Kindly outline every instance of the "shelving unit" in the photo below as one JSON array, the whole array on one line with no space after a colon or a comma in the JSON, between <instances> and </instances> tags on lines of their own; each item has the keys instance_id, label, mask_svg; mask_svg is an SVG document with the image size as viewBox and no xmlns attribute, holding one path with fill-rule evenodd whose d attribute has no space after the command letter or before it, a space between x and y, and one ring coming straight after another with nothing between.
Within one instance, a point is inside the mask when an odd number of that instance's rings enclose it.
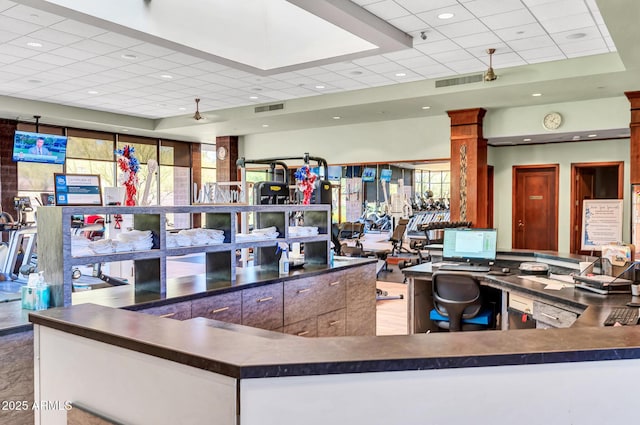
<instances>
[{"instance_id":1,"label":"shelving unit","mask_svg":"<svg viewBox=\"0 0 640 425\"><path fill-rule=\"evenodd\" d=\"M44 271L45 278L52 286L52 306L72 305L72 270L74 266L132 260L134 264L134 283L136 292L151 292L166 295L166 272L167 258L196 253L204 253L206 257L206 282L236 281L236 251L245 248L253 248L255 256L254 265L266 269L277 269L276 243L283 241L289 243L297 242L304 243L305 262L311 264L328 264L329 259L331 219L329 205L263 205L249 206L245 205L231 206L197 205L199 206L151 207L43 207L38 209L38 257L39 269ZM72 216L90 214L112 216L117 215L133 215L133 230L150 230L154 235L154 248L150 250L125 252L86 256L73 256L71 249ZM224 242L220 244L167 248L166 239L166 215L179 213L204 214L204 228L224 230ZM276 226L279 236L275 239L236 242L240 213L252 214L257 227ZM289 236L290 217L301 211L304 216L304 225L318 227L318 236Z\"/></svg>"}]
</instances>

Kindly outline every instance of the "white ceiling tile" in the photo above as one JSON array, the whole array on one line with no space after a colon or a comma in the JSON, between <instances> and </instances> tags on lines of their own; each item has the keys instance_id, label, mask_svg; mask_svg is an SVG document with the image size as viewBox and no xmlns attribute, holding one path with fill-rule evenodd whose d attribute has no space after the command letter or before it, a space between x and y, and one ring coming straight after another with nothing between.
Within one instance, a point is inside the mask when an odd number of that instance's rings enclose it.
<instances>
[{"instance_id":1,"label":"white ceiling tile","mask_svg":"<svg viewBox=\"0 0 640 425\"><path fill-rule=\"evenodd\" d=\"M432 54L431 57L441 63L445 64L449 67L449 62L465 61L470 60L476 60L476 58L472 55L466 51L462 49L451 51Z\"/></svg>"},{"instance_id":2,"label":"white ceiling tile","mask_svg":"<svg viewBox=\"0 0 640 425\"><path fill-rule=\"evenodd\" d=\"M548 47L557 45L556 44L553 39L549 36L545 34L539 36L514 40L509 41L508 44L511 48L517 51Z\"/></svg>"},{"instance_id":3,"label":"white ceiling tile","mask_svg":"<svg viewBox=\"0 0 640 425\"><path fill-rule=\"evenodd\" d=\"M504 13L519 10L524 8L524 6L520 0L473 0L465 2L464 6L476 16L479 17L487 17L491 15L503 14Z\"/></svg>"},{"instance_id":4,"label":"white ceiling tile","mask_svg":"<svg viewBox=\"0 0 640 425\"><path fill-rule=\"evenodd\" d=\"M357 67L351 62L337 62L339 63L327 64L320 67L324 69L331 71L337 71L354 68Z\"/></svg>"},{"instance_id":5,"label":"white ceiling tile","mask_svg":"<svg viewBox=\"0 0 640 425\"><path fill-rule=\"evenodd\" d=\"M572 15L588 13L590 12L583 0L557 0L551 3L546 3L530 7L531 12L536 16L538 20L543 21L554 19L563 18Z\"/></svg>"},{"instance_id":6,"label":"white ceiling tile","mask_svg":"<svg viewBox=\"0 0 640 425\"><path fill-rule=\"evenodd\" d=\"M484 48L490 47L502 42L500 38L496 36L493 32L487 31L487 32L475 34L467 36L453 38L452 41L458 45L464 48L470 48L480 46L484 46Z\"/></svg>"},{"instance_id":7,"label":"white ceiling tile","mask_svg":"<svg viewBox=\"0 0 640 425\"><path fill-rule=\"evenodd\" d=\"M435 29L431 28L427 28L424 32L427 38L423 40L421 36L422 31L410 34L414 37L413 44L414 48L421 44L432 43L436 41L446 40L447 38Z\"/></svg>"},{"instance_id":8,"label":"white ceiling tile","mask_svg":"<svg viewBox=\"0 0 640 425\"><path fill-rule=\"evenodd\" d=\"M550 3L557 1L558 0L522 0L525 5L530 8L543 4Z\"/></svg>"},{"instance_id":9,"label":"white ceiling tile","mask_svg":"<svg viewBox=\"0 0 640 425\"><path fill-rule=\"evenodd\" d=\"M126 66L130 64L130 62L123 60L118 60L111 56L96 56L98 57L91 58L85 61L86 62L91 64L100 66L100 67L108 69L121 67Z\"/></svg>"},{"instance_id":10,"label":"white ceiling tile","mask_svg":"<svg viewBox=\"0 0 640 425\"><path fill-rule=\"evenodd\" d=\"M2 15L0 15L0 28L4 31L24 35L34 32L40 29L42 26L30 23L17 19Z\"/></svg>"},{"instance_id":11,"label":"white ceiling tile","mask_svg":"<svg viewBox=\"0 0 640 425\"><path fill-rule=\"evenodd\" d=\"M111 44L120 48L128 48L132 49L136 46L146 44L140 41L123 35L111 32L104 32L100 34L92 37L96 41L104 43Z\"/></svg>"},{"instance_id":12,"label":"white ceiling tile","mask_svg":"<svg viewBox=\"0 0 640 425\"><path fill-rule=\"evenodd\" d=\"M394 52L381 55L387 59L395 61L402 59L406 59L423 56L423 53L414 49L406 49Z\"/></svg>"},{"instance_id":13,"label":"white ceiling tile","mask_svg":"<svg viewBox=\"0 0 640 425\"><path fill-rule=\"evenodd\" d=\"M0 0L0 12L4 11L12 7L16 7L16 3L9 0Z\"/></svg>"},{"instance_id":14,"label":"white ceiling tile","mask_svg":"<svg viewBox=\"0 0 640 425\"><path fill-rule=\"evenodd\" d=\"M353 63L359 66L363 66L364 67L372 65L381 63L385 63L389 61L388 59L381 55L374 55L376 56L371 56L357 59L353 60Z\"/></svg>"},{"instance_id":15,"label":"white ceiling tile","mask_svg":"<svg viewBox=\"0 0 640 425\"><path fill-rule=\"evenodd\" d=\"M592 17L588 12L583 14L573 15L541 21L542 26L550 33L564 32L566 31L588 27L595 24Z\"/></svg>"},{"instance_id":16,"label":"white ceiling tile","mask_svg":"<svg viewBox=\"0 0 640 425\"><path fill-rule=\"evenodd\" d=\"M363 89L368 87L367 85L354 80L348 79L344 79L346 80L340 80L335 82L334 84L335 86L343 89L350 90Z\"/></svg>"},{"instance_id":17,"label":"white ceiling tile","mask_svg":"<svg viewBox=\"0 0 640 425\"><path fill-rule=\"evenodd\" d=\"M60 56L47 53L43 53L33 57L33 59L46 63L52 64L56 66L65 66L77 62L73 59L67 58Z\"/></svg>"},{"instance_id":18,"label":"white ceiling tile","mask_svg":"<svg viewBox=\"0 0 640 425\"><path fill-rule=\"evenodd\" d=\"M191 65L194 67L208 72L209 73L213 73L228 69L228 67L224 65L213 62L207 61L202 61Z\"/></svg>"},{"instance_id":19,"label":"white ceiling tile","mask_svg":"<svg viewBox=\"0 0 640 425\"><path fill-rule=\"evenodd\" d=\"M432 10L426 12L418 13L417 16L431 26L437 28L443 25L450 25L454 23L468 20L476 18L466 9L460 5L454 5L454 6ZM443 20L437 17L443 13L453 13L454 15L452 18Z\"/></svg>"},{"instance_id":20,"label":"white ceiling tile","mask_svg":"<svg viewBox=\"0 0 640 425\"><path fill-rule=\"evenodd\" d=\"M495 56L499 55L503 55L513 53L513 49L503 42L500 42L495 44L487 46L480 47L476 47L465 49L472 55L483 60L487 59L486 61L488 64L488 57L487 48L495 48Z\"/></svg>"},{"instance_id":21,"label":"white ceiling tile","mask_svg":"<svg viewBox=\"0 0 640 425\"><path fill-rule=\"evenodd\" d=\"M379 2L364 6L366 9L381 18L387 20L409 15L409 11L401 6L393 0L386 0Z\"/></svg>"},{"instance_id":22,"label":"white ceiling tile","mask_svg":"<svg viewBox=\"0 0 640 425\"><path fill-rule=\"evenodd\" d=\"M15 73L16 68L11 68L7 66L8 67L3 67L0 71L0 80L5 81L22 80L23 78L20 72Z\"/></svg>"},{"instance_id":23,"label":"white ceiling tile","mask_svg":"<svg viewBox=\"0 0 640 425\"><path fill-rule=\"evenodd\" d=\"M46 40L53 41L57 44L62 45L68 45L72 43L78 42L83 39L82 37L61 31L56 30L51 28L43 28L39 30L32 33L27 36L32 37L42 40Z\"/></svg>"},{"instance_id":24,"label":"white ceiling tile","mask_svg":"<svg viewBox=\"0 0 640 425\"><path fill-rule=\"evenodd\" d=\"M430 66L419 68L414 69L414 73L415 72L427 78L437 78L441 76L449 76L455 73L454 71L446 66L441 64L436 64Z\"/></svg>"},{"instance_id":25,"label":"white ceiling tile","mask_svg":"<svg viewBox=\"0 0 640 425\"><path fill-rule=\"evenodd\" d=\"M444 40L438 41L431 43L423 44L416 47L416 49L428 55L432 55L432 54L460 49L460 47L451 40L446 39Z\"/></svg>"},{"instance_id":26,"label":"white ceiling tile","mask_svg":"<svg viewBox=\"0 0 640 425\"><path fill-rule=\"evenodd\" d=\"M192 67L186 66L182 66L174 62L173 61L175 68L171 69L172 73L174 73L181 76L194 77L205 74L206 72L202 70Z\"/></svg>"},{"instance_id":27,"label":"white ceiling tile","mask_svg":"<svg viewBox=\"0 0 640 425\"><path fill-rule=\"evenodd\" d=\"M119 47L108 44L98 42L92 39L86 39L69 45L69 47L93 53L97 55L103 55L115 52L120 50Z\"/></svg>"},{"instance_id":28,"label":"white ceiling tile","mask_svg":"<svg viewBox=\"0 0 640 425\"><path fill-rule=\"evenodd\" d=\"M0 43L8 42L9 41L22 37L22 35L17 33L6 31L0 29Z\"/></svg>"},{"instance_id":29,"label":"white ceiling tile","mask_svg":"<svg viewBox=\"0 0 640 425\"><path fill-rule=\"evenodd\" d=\"M468 20L438 27L438 30L445 36L449 38L461 37L468 35L482 33L487 31L487 27L481 22L477 20Z\"/></svg>"},{"instance_id":30,"label":"white ceiling tile","mask_svg":"<svg viewBox=\"0 0 640 425\"><path fill-rule=\"evenodd\" d=\"M422 55L422 56L406 59L395 61L400 65L404 67L409 69L420 68L429 66L439 63L426 55Z\"/></svg>"},{"instance_id":31,"label":"white ceiling tile","mask_svg":"<svg viewBox=\"0 0 640 425\"><path fill-rule=\"evenodd\" d=\"M62 47L57 49L50 51L50 53L79 61L86 60L91 58L97 56L97 54L86 51L76 49L69 47Z\"/></svg>"},{"instance_id":32,"label":"white ceiling tile","mask_svg":"<svg viewBox=\"0 0 640 425\"><path fill-rule=\"evenodd\" d=\"M566 42L558 44L561 50L567 55L582 52L594 51L598 51L601 53L608 52L608 49L604 40L600 39L592 39L590 40L583 40L571 42Z\"/></svg>"},{"instance_id":33,"label":"white ceiling tile","mask_svg":"<svg viewBox=\"0 0 640 425\"><path fill-rule=\"evenodd\" d=\"M596 55L600 54L609 53L608 49L605 45L605 47L588 50L583 50L572 52L565 52L566 56L569 58L581 57L586 56Z\"/></svg>"},{"instance_id":34,"label":"white ceiling tile","mask_svg":"<svg viewBox=\"0 0 640 425\"><path fill-rule=\"evenodd\" d=\"M321 74L314 74L312 78L318 81L329 83L334 81L339 80L344 78L344 76L336 72L325 72ZM348 76L355 78L356 74L360 78L359 76L366 74L372 74L369 70L362 68L355 68L344 71ZM279 85L283 83L283 81L279 81L271 84L266 84L265 86L280 90L284 88ZM273 86L273 84L278 84L277 86Z\"/></svg>"},{"instance_id":35,"label":"white ceiling tile","mask_svg":"<svg viewBox=\"0 0 640 425\"><path fill-rule=\"evenodd\" d=\"M541 57L537 58L529 59L526 61L530 64L532 64L562 60L567 59L567 57L563 54L557 54L557 55Z\"/></svg>"},{"instance_id":36,"label":"white ceiling tile","mask_svg":"<svg viewBox=\"0 0 640 425\"><path fill-rule=\"evenodd\" d=\"M527 62L532 63L531 60L536 59L548 57L556 57L560 55L564 56L562 52L556 45L542 48L538 48L530 50L525 50L519 51L520 56L522 56Z\"/></svg>"},{"instance_id":37,"label":"white ceiling tile","mask_svg":"<svg viewBox=\"0 0 640 425\"><path fill-rule=\"evenodd\" d=\"M165 71L172 70L179 67L179 64L174 62L155 58L157 59L146 60L148 61L139 62L138 65L142 66L147 67L154 70L163 70Z\"/></svg>"},{"instance_id":38,"label":"white ceiling tile","mask_svg":"<svg viewBox=\"0 0 640 425\"><path fill-rule=\"evenodd\" d=\"M374 73L383 74L387 74L393 72L400 71L404 69L404 67L394 62L387 62L389 63L378 64L369 66L368 69Z\"/></svg>"},{"instance_id":39,"label":"white ceiling tile","mask_svg":"<svg viewBox=\"0 0 640 425\"><path fill-rule=\"evenodd\" d=\"M459 61L452 61L447 63L447 67L461 74L481 71L485 71L487 67L484 63L479 60L475 58Z\"/></svg>"},{"instance_id":40,"label":"white ceiling tile","mask_svg":"<svg viewBox=\"0 0 640 425\"><path fill-rule=\"evenodd\" d=\"M7 54L0 54L0 64L8 64L20 61L22 58L16 56L12 56Z\"/></svg>"},{"instance_id":41,"label":"white ceiling tile","mask_svg":"<svg viewBox=\"0 0 640 425\"><path fill-rule=\"evenodd\" d=\"M532 14L526 9L520 9L518 10L485 17L482 20L486 26L493 30L520 26L536 22L536 20Z\"/></svg>"},{"instance_id":42,"label":"white ceiling tile","mask_svg":"<svg viewBox=\"0 0 640 425\"><path fill-rule=\"evenodd\" d=\"M383 75L375 74L369 74L371 75L362 76L358 77L358 81L359 81L364 84L371 85L386 84L393 83L395 82L391 79Z\"/></svg>"},{"instance_id":43,"label":"white ceiling tile","mask_svg":"<svg viewBox=\"0 0 640 425\"><path fill-rule=\"evenodd\" d=\"M580 41L592 40L597 39L601 40L602 36L596 27L588 27L586 28L582 28L570 30L551 34L552 39L558 43L568 43ZM571 38L577 35L583 35L579 38Z\"/></svg>"},{"instance_id":44,"label":"white ceiling tile","mask_svg":"<svg viewBox=\"0 0 640 425\"><path fill-rule=\"evenodd\" d=\"M518 27L500 29L495 31L496 35L505 41L509 41L533 37L547 34L540 24L536 23L525 25Z\"/></svg>"},{"instance_id":45,"label":"white ceiling tile","mask_svg":"<svg viewBox=\"0 0 640 425\"><path fill-rule=\"evenodd\" d=\"M493 67L497 69L502 68L520 66L526 65L527 63L521 56L516 53L512 52L501 54L494 54L493 59ZM489 62L488 55L483 61L487 66Z\"/></svg>"},{"instance_id":46,"label":"white ceiling tile","mask_svg":"<svg viewBox=\"0 0 640 425\"><path fill-rule=\"evenodd\" d=\"M413 15L409 15L389 20L389 23L395 27L403 31L408 33L412 31L418 31L426 29L428 26L424 21Z\"/></svg>"},{"instance_id":47,"label":"white ceiling tile","mask_svg":"<svg viewBox=\"0 0 640 425\"><path fill-rule=\"evenodd\" d=\"M178 52L173 52L162 57L166 60L169 60L185 66L190 66L204 61L199 58L193 56Z\"/></svg>"},{"instance_id":48,"label":"white ceiling tile","mask_svg":"<svg viewBox=\"0 0 640 425\"><path fill-rule=\"evenodd\" d=\"M20 48L31 50L39 54L48 51L56 49L62 47L62 46L56 43L43 39L33 38L28 36L24 36L12 40L7 43ZM32 43L30 42L39 43L43 46L37 47L30 46L26 43Z\"/></svg>"},{"instance_id":49,"label":"white ceiling tile","mask_svg":"<svg viewBox=\"0 0 640 425\"><path fill-rule=\"evenodd\" d=\"M159 57L170 56L176 53L174 51L160 46L149 43L141 43L143 44L131 45L129 49L136 52L142 53L149 56ZM192 58L199 62L202 59ZM164 59L171 60L165 57Z\"/></svg>"},{"instance_id":50,"label":"white ceiling tile","mask_svg":"<svg viewBox=\"0 0 640 425\"><path fill-rule=\"evenodd\" d=\"M27 6L22 5L18 5L5 11L3 15L18 19L27 22L42 26L49 26L54 24L63 20L64 18L44 11Z\"/></svg>"},{"instance_id":51,"label":"white ceiling tile","mask_svg":"<svg viewBox=\"0 0 640 425\"><path fill-rule=\"evenodd\" d=\"M396 2L406 9L415 14L431 10L444 8L445 7L454 6L457 4L456 0L396 0Z\"/></svg>"},{"instance_id":52,"label":"white ceiling tile","mask_svg":"<svg viewBox=\"0 0 640 425\"><path fill-rule=\"evenodd\" d=\"M67 19L59 22L51 26L51 28L60 31L72 34L77 36L84 37L92 37L96 36L100 34L106 33L106 31L100 28L88 25L80 22Z\"/></svg>"},{"instance_id":53,"label":"white ceiling tile","mask_svg":"<svg viewBox=\"0 0 640 425\"><path fill-rule=\"evenodd\" d=\"M24 58L36 56L38 52L33 50L27 49L9 44L0 44L0 55L6 55Z\"/></svg>"}]
</instances>

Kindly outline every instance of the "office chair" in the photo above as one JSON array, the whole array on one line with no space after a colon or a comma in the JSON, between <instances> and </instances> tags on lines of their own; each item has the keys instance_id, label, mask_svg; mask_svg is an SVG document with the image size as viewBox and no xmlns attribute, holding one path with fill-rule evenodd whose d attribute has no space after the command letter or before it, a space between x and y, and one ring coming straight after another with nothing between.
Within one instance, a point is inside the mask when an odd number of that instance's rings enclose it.
<instances>
[{"instance_id":1,"label":"office chair","mask_svg":"<svg viewBox=\"0 0 640 425\"><path fill-rule=\"evenodd\" d=\"M479 283L470 273L454 272L435 272L432 276L433 302L435 307L430 313L430 319L438 324L440 328L447 329L451 332L473 330L487 329L491 323L492 315L492 310L483 306Z\"/></svg>"}]
</instances>

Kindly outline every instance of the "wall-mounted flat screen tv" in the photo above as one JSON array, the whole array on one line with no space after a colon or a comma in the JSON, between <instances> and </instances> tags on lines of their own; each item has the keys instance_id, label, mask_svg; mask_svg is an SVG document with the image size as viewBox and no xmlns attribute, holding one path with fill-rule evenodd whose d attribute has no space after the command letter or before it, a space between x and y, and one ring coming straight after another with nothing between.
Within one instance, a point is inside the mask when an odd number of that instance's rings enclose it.
<instances>
[{"instance_id":1,"label":"wall-mounted flat screen tv","mask_svg":"<svg viewBox=\"0 0 640 425\"><path fill-rule=\"evenodd\" d=\"M365 182L371 182L375 181L376 175L376 169L374 168L364 168L363 170L362 177L362 181Z\"/></svg>"},{"instance_id":2,"label":"wall-mounted flat screen tv","mask_svg":"<svg viewBox=\"0 0 640 425\"><path fill-rule=\"evenodd\" d=\"M34 162L56 164L64 164L66 156L67 138L66 136L20 131L16 131L14 136L13 155L13 161Z\"/></svg>"},{"instance_id":3,"label":"wall-mounted flat screen tv","mask_svg":"<svg viewBox=\"0 0 640 425\"><path fill-rule=\"evenodd\" d=\"M392 170L390 169L382 169L380 173L380 181L389 182L391 181L392 175Z\"/></svg>"}]
</instances>

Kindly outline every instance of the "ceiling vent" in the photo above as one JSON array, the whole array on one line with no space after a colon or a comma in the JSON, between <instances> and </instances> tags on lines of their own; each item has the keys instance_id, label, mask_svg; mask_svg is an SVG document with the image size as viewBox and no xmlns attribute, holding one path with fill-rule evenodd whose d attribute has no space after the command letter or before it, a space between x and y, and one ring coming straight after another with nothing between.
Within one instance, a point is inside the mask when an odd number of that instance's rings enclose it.
<instances>
[{"instance_id":1,"label":"ceiling vent","mask_svg":"<svg viewBox=\"0 0 640 425\"><path fill-rule=\"evenodd\" d=\"M255 113L258 113L272 111L282 110L284 109L284 105L283 103L279 103L277 104L266 105L255 107L254 109Z\"/></svg>"},{"instance_id":2,"label":"ceiling vent","mask_svg":"<svg viewBox=\"0 0 640 425\"><path fill-rule=\"evenodd\" d=\"M434 83L436 88L453 86L472 83L481 82L484 78L484 74L477 74L473 75L467 76L447 79L442 80L438 80Z\"/></svg>"}]
</instances>

